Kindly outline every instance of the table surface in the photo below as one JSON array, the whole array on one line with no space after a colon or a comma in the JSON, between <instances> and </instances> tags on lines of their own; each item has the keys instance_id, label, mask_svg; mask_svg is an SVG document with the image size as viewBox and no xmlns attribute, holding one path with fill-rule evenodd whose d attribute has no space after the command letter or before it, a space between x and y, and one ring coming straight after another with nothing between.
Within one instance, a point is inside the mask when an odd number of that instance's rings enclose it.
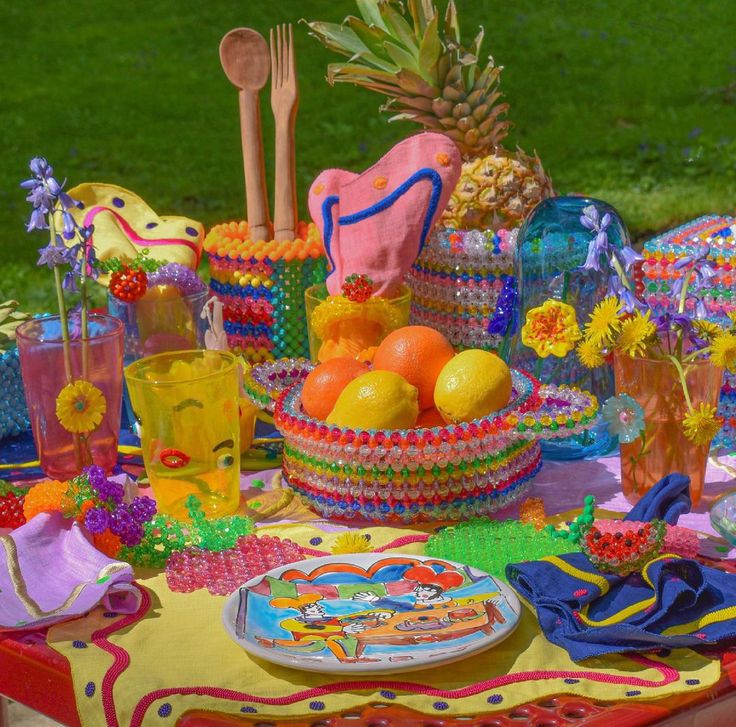
<instances>
[{"instance_id":1,"label":"table surface","mask_svg":"<svg viewBox=\"0 0 736 727\"><path fill-rule=\"evenodd\" d=\"M585 725L589 727L635 727L656 723L678 725L695 724L695 709L699 724L730 723L736 701L736 650L723 655L722 674L718 683L707 690L636 705L596 702L564 695L474 719L431 718L432 725L485 725L491 727L522 724L545 725ZM25 634L0 634L0 694L22 703L66 725L79 725L69 665L67 660L46 644L43 633L33 632ZM565 462L546 462L528 495L543 498L548 516L580 507L585 494L594 494L599 508L625 513L631 506L620 493L618 456L598 460ZM715 535L708 517L709 506L721 493L736 488L736 482L728 470L735 464L733 459L723 460L725 467L709 463L704 496L698 507L680 519L680 524L709 535ZM368 708L359 715L338 715L319 718L319 725L351 726L358 723L402 725L422 724L422 717L406 709L391 708ZM248 719L200 712L190 712L177 723L189 727L201 727L248 723ZM725 560L722 566L735 573L736 551L724 547L724 542L711 537L702 540L705 557ZM246 490L254 478L267 480L272 471L243 475L242 486ZM339 530L349 526L317 520L323 528ZM497 515L501 517L515 517L518 506L513 506ZM284 520L277 514L262 523L270 525L294 520ZM312 722L293 722L289 725L306 725ZM360 527L363 523L351 523L350 527Z\"/></svg>"}]
</instances>

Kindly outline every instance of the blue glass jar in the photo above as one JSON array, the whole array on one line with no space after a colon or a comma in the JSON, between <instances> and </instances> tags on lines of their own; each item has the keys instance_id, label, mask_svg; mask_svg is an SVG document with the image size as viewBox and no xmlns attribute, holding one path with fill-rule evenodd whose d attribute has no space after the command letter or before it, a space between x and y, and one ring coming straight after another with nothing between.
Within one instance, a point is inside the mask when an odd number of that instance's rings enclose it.
<instances>
[{"instance_id":1,"label":"blue glass jar","mask_svg":"<svg viewBox=\"0 0 736 727\"><path fill-rule=\"evenodd\" d=\"M590 243L596 234L581 223L584 208L595 206L601 219L606 213L612 217L607 229L608 245L621 248L629 244L628 232L618 212L608 203L588 197L568 196L547 199L538 204L525 221L520 231L518 242L521 273L520 319L523 326L528 311L541 305L550 298L562 301L575 308L578 324L582 327L596 304L606 296L611 272L606 260L601 255L599 271L582 268L588 257ZM528 371L545 383L572 385L594 393L601 402L614 394L613 370L606 366L588 370L580 363L574 350L562 357L539 358L533 349L524 346L518 334L514 340L512 359L514 366ZM548 458L567 459L601 455L613 446L604 425L582 435L553 443L543 443L543 452Z\"/></svg>"}]
</instances>

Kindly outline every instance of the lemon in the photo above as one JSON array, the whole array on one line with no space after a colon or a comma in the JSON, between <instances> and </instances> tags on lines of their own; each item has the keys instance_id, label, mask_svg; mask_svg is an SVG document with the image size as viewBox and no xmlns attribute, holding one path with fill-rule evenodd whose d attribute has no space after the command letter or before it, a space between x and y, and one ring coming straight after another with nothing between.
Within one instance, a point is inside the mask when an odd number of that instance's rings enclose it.
<instances>
[{"instance_id":1,"label":"lemon","mask_svg":"<svg viewBox=\"0 0 736 727\"><path fill-rule=\"evenodd\" d=\"M332 410L326 419L327 423L342 427L369 429L406 429L414 426L418 415L418 391L400 375L389 371L372 371L356 377L342 390Z\"/></svg>"},{"instance_id":2,"label":"lemon","mask_svg":"<svg viewBox=\"0 0 736 727\"><path fill-rule=\"evenodd\" d=\"M468 421L482 417L499 410L508 404L512 391L512 382L510 368L495 354L483 350L469 349L456 355L444 366L439 375L435 386L434 397L435 404L445 421L454 423Z\"/></svg>"}]
</instances>

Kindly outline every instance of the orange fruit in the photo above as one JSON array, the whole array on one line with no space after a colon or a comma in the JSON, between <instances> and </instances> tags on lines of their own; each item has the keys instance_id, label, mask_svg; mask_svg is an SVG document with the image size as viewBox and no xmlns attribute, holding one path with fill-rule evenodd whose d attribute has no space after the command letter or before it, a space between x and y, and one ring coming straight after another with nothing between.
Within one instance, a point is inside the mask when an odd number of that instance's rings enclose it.
<instances>
[{"instance_id":1,"label":"orange fruit","mask_svg":"<svg viewBox=\"0 0 736 727\"><path fill-rule=\"evenodd\" d=\"M421 411L419 415L415 426L422 428L429 428L441 426L445 426L445 421L439 411L434 407Z\"/></svg>"},{"instance_id":2,"label":"orange fruit","mask_svg":"<svg viewBox=\"0 0 736 727\"><path fill-rule=\"evenodd\" d=\"M309 373L304 382L301 395L301 401L304 411L310 416L320 420L325 420L332 410L339 396L343 390L351 381L359 376L368 372L369 368L366 364L349 357L337 357L320 364Z\"/></svg>"},{"instance_id":3,"label":"orange fruit","mask_svg":"<svg viewBox=\"0 0 736 727\"><path fill-rule=\"evenodd\" d=\"M417 388L419 395L419 405L420 411L434 406L434 392L435 384L441 370L454 355L454 351L448 340L440 332L425 326L406 326L393 331L379 344L373 359L373 370L387 370L400 374L408 383Z\"/></svg>"}]
</instances>

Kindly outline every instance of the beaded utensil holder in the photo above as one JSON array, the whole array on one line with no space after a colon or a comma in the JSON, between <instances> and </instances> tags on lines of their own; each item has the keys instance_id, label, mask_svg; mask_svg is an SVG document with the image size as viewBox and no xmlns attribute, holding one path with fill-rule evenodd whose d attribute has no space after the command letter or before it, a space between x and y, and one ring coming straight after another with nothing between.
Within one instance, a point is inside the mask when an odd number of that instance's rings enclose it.
<instances>
[{"instance_id":1,"label":"beaded utensil holder","mask_svg":"<svg viewBox=\"0 0 736 727\"><path fill-rule=\"evenodd\" d=\"M285 440L283 466L284 480L317 512L327 518L350 519L359 518L380 522L408 523L426 521L459 520L484 515L504 507L523 495L542 463L538 439L569 436L592 425L599 404L593 395L564 387L543 386L526 372L512 371L513 391L510 405L493 415L462 424L403 430L356 430L331 426L306 415L301 408L301 383L288 387L276 403L274 419ZM255 365L245 378L264 380L284 362ZM272 395L279 383L274 381Z\"/></svg>"},{"instance_id":2,"label":"beaded utensil holder","mask_svg":"<svg viewBox=\"0 0 736 727\"><path fill-rule=\"evenodd\" d=\"M210 289L224 304L224 325L230 349L250 362L258 362L286 357L309 357L309 351L304 294L307 288L324 281L327 267L319 232L313 224L299 223L295 241L252 242L249 238L248 223L232 222L214 226L206 238L203 246L209 258L211 275Z\"/></svg>"}]
</instances>

